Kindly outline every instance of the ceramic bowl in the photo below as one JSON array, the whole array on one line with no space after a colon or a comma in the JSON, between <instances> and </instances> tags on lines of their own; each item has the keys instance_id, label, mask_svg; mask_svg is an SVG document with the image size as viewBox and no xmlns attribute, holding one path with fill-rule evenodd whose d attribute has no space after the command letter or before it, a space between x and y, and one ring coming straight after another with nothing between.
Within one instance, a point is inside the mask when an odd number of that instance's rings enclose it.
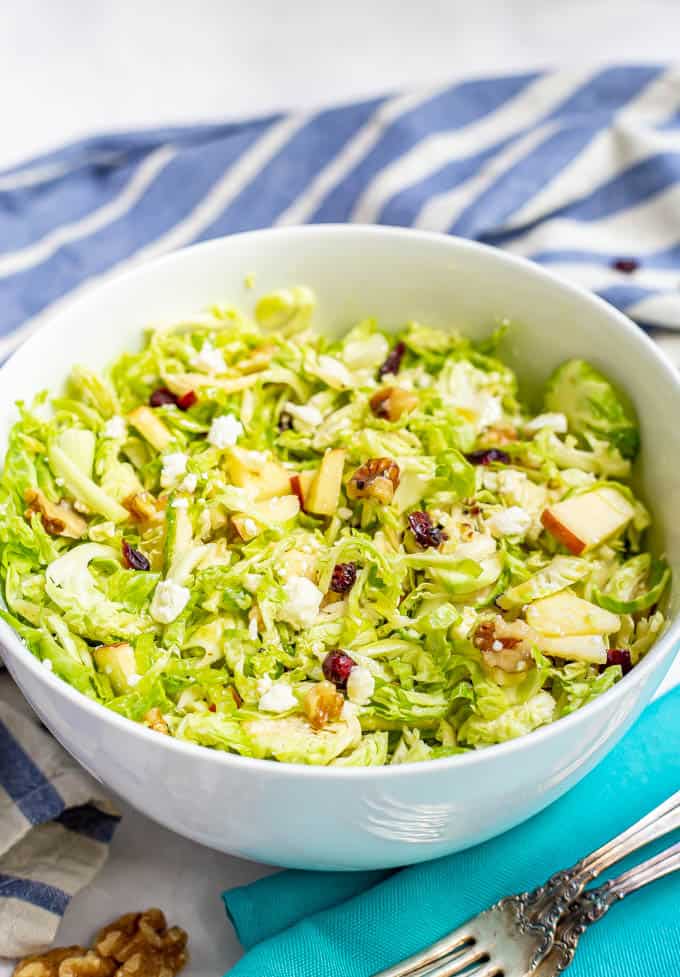
<instances>
[{"instance_id":1,"label":"ceramic bowl","mask_svg":"<svg viewBox=\"0 0 680 977\"><path fill-rule=\"evenodd\" d=\"M0 444L16 415L15 403L46 387L57 390L75 361L100 368L126 348L137 346L143 325L178 318L216 302L251 309L257 294L296 282L311 286L318 298L317 322L325 331L341 331L366 314L394 327L412 318L445 328L456 327L473 336L485 335L502 318L513 323L503 352L529 394L559 361L576 356L589 358L632 396L639 412L643 445L637 485L654 513L658 542L674 567L680 566L680 380L644 333L612 307L524 260L452 237L377 227L328 225L254 232L213 241L175 253L93 287L52 317L0 370ZM132 723L83 696L42 667L7 624L0 622L0 637L7 666L38 715L70 753L97 778L151 818L212 848L264 862L310 869L362 869L395 866L425 860L470 846L513 826L546 806L584 776L619 740L647 704L670 665L679 644L678 589L676 582L669 627L646 659L608 693L572 715L520 739L473 753L412 765L356 769L309 767L242 758L168 738ZM254 275L255 289L245 287L246 275Z\"/></svg>"}]
</instances>

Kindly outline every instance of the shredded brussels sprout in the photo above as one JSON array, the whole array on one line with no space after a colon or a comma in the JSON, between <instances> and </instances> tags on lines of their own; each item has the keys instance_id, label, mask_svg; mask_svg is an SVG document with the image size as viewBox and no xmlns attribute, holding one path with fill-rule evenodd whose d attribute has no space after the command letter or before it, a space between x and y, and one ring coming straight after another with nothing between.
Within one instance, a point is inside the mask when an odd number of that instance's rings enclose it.
<instances>
[{"instance_id":1,"label":"shredded brussels sprout","mask_svg":"<svg viewBox=\"0 0 680 977\"><path fill-rule=\"evenodd\" d=\"M296 285L259 298L252 317L220 308L147 333L141 351L124 353L103 376L78 366L46 417L46 393L24 406L10 436L0 488L0 572L6 609L1 612L45 666L84 694L160 734L243 755L288 762L351 767L433 760L512 739L565 716L608 689L645 655L664 626L663 601L671 573L665 562L643 548L650 515L627 483L640 438L633 410L603 375L581 359L562 364L548 381L542 413L532 413L519 397L515 373L496 356L497 334L482 343L413 321L391 334L368 318L333 340L312 328L315 302L309 288Z\"/></svg>"}]
</instances>

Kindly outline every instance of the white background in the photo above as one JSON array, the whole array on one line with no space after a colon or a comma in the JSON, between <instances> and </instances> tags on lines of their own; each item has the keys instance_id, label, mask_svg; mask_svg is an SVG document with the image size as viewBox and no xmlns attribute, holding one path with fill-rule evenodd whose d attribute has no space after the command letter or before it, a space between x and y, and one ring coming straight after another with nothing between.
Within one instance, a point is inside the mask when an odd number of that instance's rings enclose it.
<instances>
[{"instance_id":1,"label":"white background","mask_svg":"<svg viewBox=\"0 0 680 977\"><path fill-rule=\"evenodd\" d=\"M618 61L670 61L677 57L680 28L680 0L369 0L343 0L335 5L321 0L108 0L0 0L0 168L50 147L93 132L175 122L235 118L289 107L310 107L445 81L465 75L480 75L561 64L589 64ZM128 811L113 846L110 861L98 880L71 905L58 938L65 943L87 940L96 926L118 913L157 903L190 932L194 956L186 977L219 977L237 957L238 946L224 918L219 898L220 889L251 879L265 870L216 854L174 836Z\"/></svg>"}]
</instances>

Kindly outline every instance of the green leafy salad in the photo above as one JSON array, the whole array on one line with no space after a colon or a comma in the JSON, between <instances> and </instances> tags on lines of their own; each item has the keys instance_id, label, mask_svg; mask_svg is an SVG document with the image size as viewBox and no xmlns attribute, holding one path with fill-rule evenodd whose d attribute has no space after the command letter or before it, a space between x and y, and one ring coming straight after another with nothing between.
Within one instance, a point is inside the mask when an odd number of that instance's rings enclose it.
<instances>
[{"instance_id":1,"label":"green leafy salad","mask_svg":"<svg viewBox=\"0 0 680 977\"><path fill-rule=\"evenodd\" d=\"M334 766L366 766L434 759L509 740L565 716L610 688L648 652L665 623L659 604L669 583L670 569L643 545L650 516L627 482L640 441L634 411L603 375L583 360L566 361L548 380L538 415L519 400L516 376L497 356L498 334L481 343L413 321L391 334L369 318L332 340L313 329L314 296L301 285L260 298L252 318L221 307L184 322L147 331L141 351L126 353L102 376L76 366L62 395L23 406L11 433L0 488L0 569L6 609L0 612L45 666L85 695L163 735L254 758Z\"/></svg>"}]
</instances>

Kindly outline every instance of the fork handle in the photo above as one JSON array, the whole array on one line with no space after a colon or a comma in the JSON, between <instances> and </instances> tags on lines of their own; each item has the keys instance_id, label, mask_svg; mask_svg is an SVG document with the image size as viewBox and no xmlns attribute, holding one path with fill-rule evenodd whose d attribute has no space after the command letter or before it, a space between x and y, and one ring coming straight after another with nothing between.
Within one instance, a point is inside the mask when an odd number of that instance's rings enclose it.
<instances>
[{"instance_id":1,"label":"fork handle","mask_svg":"<svg viewBox=\"0 0 680 977\"><path fill-rule=\"evenodd\" d=\"M536 977L543 973L555 975L566 969L574 957L580 937L588 927L603 917L615 903L648 884L680 869L680 842L657 855L641 863L614 879L593 890L583 893L560 920L551 950L536 972Z\"/></svg>"}]
</instances>

